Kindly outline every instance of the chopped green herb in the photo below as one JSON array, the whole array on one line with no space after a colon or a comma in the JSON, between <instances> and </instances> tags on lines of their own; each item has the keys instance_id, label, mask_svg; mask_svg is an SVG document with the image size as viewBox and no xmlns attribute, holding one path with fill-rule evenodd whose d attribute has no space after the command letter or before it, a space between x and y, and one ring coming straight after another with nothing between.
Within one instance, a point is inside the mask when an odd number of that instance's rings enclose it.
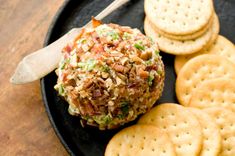
<instances>
[{"instance_id":1,"label":"chopped green herb","mask_svg":"<svg viewBox=\"0 0 235 156\"><path fill-rule=\"evenodd\" d=\"M112 120L112 119L110 115L106 115L103 119L103 121L106 123L104 124L109 124Z\"/></svg>"},{"instance_id":2,"label":"chopped green herb","mask_svg":"<svg viewBox=\"0 0 235 156\"><path fill-rule=\"evenodd\" d=\"M63 60L61 66L60 64L60 69L64 69L66 65L67 64L71 61L70 60L68 57L67 59Z\"/></svg>"},{"instance_id":3,"label":"chopped green herb","mask_svg":"<svg viewBox=\"0 0 235 156\"><path fill-rule=\"evenodd\" d=\"M125 32L124 31L123 38L125 40L127 40L131 38L131 35L129 33Z\"/></svg>"},{"instance_id":4,"label":"chopped green herb","mask_svg":"<svg viewBox=\"0 0 235 156\"><path fill-rule=\"evenodd\" d=\"M155 50L155 54L158 55L159 55L159 50Z\"/></svg>"},{"instance_id":5,"label":"chopped green herb","mask_svg":"<svg viewBox=\"0 0 235 156\"><path fill-rule=\"evenodd\" d=\"M125 101L121 104L121 110L123 115L126 116L129 114L129 110L130 106L129 107L129 102Z\"/></svg>"},{"instance_id":6,"label":"chopped green herb","mask_svg":"<svg viewBox=\"0 0 235 156\"><path fill-rule=\"evenodd\" d=\"M145 60L146 65L151 65L152 63L152 61L151 60L147 60L146 62Z\"/></svg>"},{"instance_id":7,"label":"chopped green herb","mask_svg":"<svg viewBox=\"0 0 235 156\"><path fill-rule=\"evenodd\" d=\"M101 67L101 71L105 72L109 72L110 69L109 66L105 65Z\"/></svg>"},{"instance_id":8,"label":"chopped green herb","mask_svg":"<svg viewBox=\"0 0 235 156\"><path fill-rule=\"evenodd\" d=\"M92 59L87 60L89 61L84 62L80 62L78 63L78 67L79 67L86 71L91 71L93 68L94 70L94 68L96 64L96 60Z\"/></svg>"},{"instance_id":9,"label":"chopped green herb","mask_svg":"<svg viewBox=\"0 0 235 156\"><path fill-rule=\"evenodd\" d=\"M149 40L153 43L154 42L152 38L148 36Z\"/></svg>"},{"instance_id":10,"label":"chopped green herb","mask_svg":"<svg viewBox=\"0 0 235 156\"><path fill-rule=\"evenodd\" d=\"M134 47L140 50L145 50L145 47L140 44L136 43L135 42Z\"/></svg>"},{"instance_id":11,"label":"chopped green herb","mask_svg":"<svg viewBox=\"0 0 235 156\"><path fill-rule=\"evenodd\" d=\"M118 33L114 31L110 31L110 33L109 31L107 35L111 36L113 40L115 40L119 39L119 37Z\"/></svg>"},{"instance_id":12,"label":"chopped green herb","mask_svg":"<svg viewBox=\"0 0 235 156\"><path fill-rule=\"evenodd\" d=\"M152 81L154 80L154 76L151 72L147 80L148 81L148 85L151 86L152 86Z\"/></svg>"},{"instance_id":13,"label":"chopped green herb","mask_svg":"<svg viewBox=\"0 0 235 156\"><path fill-rule=\"evenodd\" d=\"M94 120L99 124L101 125L108 124L112 121L112 118L110 114L106 115L94 116Z\"/></svg>"},{"instance_id":14,"label":"chopped green herb","mask_svg":"<svg viewBox=\"0 0 235 156\"><path fill-rule=\"evenodd\" d=\"M162 71L158 70L157 71L157 72L160 76L162 73Z\"/></svg>"},{"instance_id":15,"label":"chopped green herb","mask_svg":"<svg viewBox=\"0 0 235 156\"><path fill-rule=\"evenodd\" d=\"M59 95L63 96L64 94L64 88L62 84L58 86L60 87L58 89Z\"/></svg>"}]
</instances>

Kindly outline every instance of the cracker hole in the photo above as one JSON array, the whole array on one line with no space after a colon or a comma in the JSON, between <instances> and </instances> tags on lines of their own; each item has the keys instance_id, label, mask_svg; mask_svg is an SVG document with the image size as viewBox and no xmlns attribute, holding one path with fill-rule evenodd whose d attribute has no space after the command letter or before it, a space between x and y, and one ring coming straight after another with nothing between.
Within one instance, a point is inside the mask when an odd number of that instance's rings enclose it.
<instances>
[{"instance_id":1,"label":"cracker hole","mask_svg":"<svg viewBox=\"0 0 235 156\"><path fill-rule=\"evenodd\" d=\"M146 137L143 137L144 140L146 140Z\"/></svg>"},{"instance_id":2,"label":"cracker hole","mask_svg":"<svg viewBox=\"0 0 235 156\"><path fill-rule=\"evenodd\" d=\"M180 5L180 3L177 3L178 8Z\"/></svg>"},{"instance_id":3,"label":"cracker hole","mask_svg":"<svg viewBox=\"0 0 235 156\"><path fill-rule=\"evenodd\" d=\"M173 124L174 127L178 126L176 125L178 124Z\"/></svg>"},{"instance_id":4,"label":"cracker hole","mask_svg":"<svg viewBox=\"0 0 235 156\"><path fill-rule=\"evenodd\" d=\"M178 11L175 11L175 14L178 14Z\"/></svg>"},{"instance_id":5,"label":"cracker hole","mask_svg":"<svg viewBox=\"0 0 235 156\"><path fill-rule=\"evenodd\" d=\"M176 137L179 138L179 134L176 134Z\"/></svg>"},{"instance_id":6,"label":"cracker hole","mask_svg":"<svg viewBox=\"0 0 235 156\"><path fill-rule=\"evenodd\" d=\"M185 133L188 135L191 133L187 132Z\"/></svg>"},{"instance_id":7,"label":"cracker hole","mask_svg":"<svg viewBox=\"0 0 235 156\"><path fill-rule=\"evenodd\" d=\"M192 146L192 143L187 144L190 146Z\"/></svg>"},{"instance_id":8,"label":"cracker hole","mask_svg":"<svg viewBox=\"0 0 235 156\"><path fill-rule=\"evenodd\" d=\"M180 149L182 147L179 145L176 147Z\"/></svg>"},{"instance_id":9,"label":"cracker hole","mask_svg":"<svg viewBox=\"0 0 235 156\"><path fill-rule=\"evenodd\" d=\"M227 138L222 139L225 141L227 141Z\"/></svg>"},{"instance_id":10,"label":"cracker hole","mask_svg":"<svg viewBox=\"0 0 235 156\"><path fill-rule=\"evenodd\" d=\"M205 150L210 151L210 149L208 148Z\"/></svg>"},{"instance_id":11,"label":"cracker hole","mask_svg":"<svg viewBox=\"0 0 235 156\"><path fill-rule=\"evenodd\" d=\"M161 151L164 153L166 153L166 150Z\"/></svg>"},{"instance_id":12,"label":"cracker hole","mask_svg":"<svg viewBox=\"0 0 235 156\"><path fill-rule=\"evenodd\" d=\"M168 127L164 126L163 125L163 129L166 129Z\"/></svg>"},{"instance_id":13,"label":"cracker hole","mask_svg":"<svg viewBox=\"0 0 235 156\"><path fill-rule=\"evenodd\" d=\"M135 135L132 135L132 138L135 138Z\"/></svg>"},{"instance_id":14,"label":"cracker hole","mask_svg":"<svg viewBox=\"0 0 235 156\"><path fill-rule=\"evenodd\" d=\"M227 148L227 151L231 151L231 148Z\"/></svg>"},{"instance_id":15,"label":"cracker hole","mask_svg":"<svg viewBox=\"0 0 235 156\"><path fill-rule=\"evenodd\" d=\"M162 116L161 115L161 119L164 119L166 117Z\"/></svg>"},{"instance_id":16,"label":"cracker hole","mask_svg":"<svg viewBox=\"0 0 235 156\"><path fill-rule=\"evenodd\" d=\"M154 139L155 143L157 140L155 137Z\"/></svg>"},{"instance_id":17,"label":"cracker hole","mask_svg":"<svg viewBox=\"0 0 235 156\"><path fill-rule=\"evenodd\" d=\"M191 8L190 4L189 6L188 4L187 8Z\"/></svg>"},{"instance_id":18,"label":"cracker hole","mask_svg":"<svg viewBox=\"0 0 235 156\"><path fill-rule=\"evenodd\" d=\"M155 120L151 118L152 119L150 119L152 123L153 121Z\"/></svg>"},{"instance_id":19,"label":"cracker hole","mask_svg":"<svg viewBox=\"0 0 235 156\"><path fill-rule=\"evenodd\" d=\"M145 147L141 146L141 150L144 150L144 148Z\"/></svg>"},{"instance_id":20,"label":"cracker hole","mask_svg":"<svg viewBox=\"0 0 235 156\"><path fill-rule=\"evenodd\" d=\"M196 20L199 20L199 17L196 17Z\"/></svg>"},{"instance_id":21,"label":"cracker hole","mask_svg":"<svg viewBox=\"0 0 235 156\"><path fill-rule=\"evenodd\" d=\"M175 116L175 114L173 113L170 114L173 116Z\"/></svg>"},{"instance_id":22,"label":"cracker hole","mask_svg":"<svg viewBox=\"0 0 235 156\"><path fill-rule=\"evenodd\" d=\"M130 148L133 148L133 145L130 145Z\"/></svg>"},{"instance_id":23,"label":"cracker hole","mask_svg":"<svg viewBox=\"0 0 235 156\"><path fill-rule=\"evenodd\" d=\"M209 140L209 138L207 137L204 139Z\"/></svg>"},{"instance_id":24,"label":"cracker hole","mask_svg":"<svg viewBox=\"0 0 235 156\"><path fill-rule=\"evenodd\" d=\"M156 151L154 150L156 149L152 148L152 152Z\"/></svg>"}]
</instances>

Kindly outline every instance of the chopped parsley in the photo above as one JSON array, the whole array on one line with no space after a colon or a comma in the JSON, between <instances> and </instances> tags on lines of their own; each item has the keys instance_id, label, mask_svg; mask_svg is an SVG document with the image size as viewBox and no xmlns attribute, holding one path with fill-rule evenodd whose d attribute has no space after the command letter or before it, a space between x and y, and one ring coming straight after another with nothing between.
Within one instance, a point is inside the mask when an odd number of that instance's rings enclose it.
<instances>
[{"instance_id":1,"label":"chopped parsley","mask_svg":"<svg viewBox=\"0 0 235 156\"><path fill-rule=\"evenodd\" d=\"M110 114L106 115L94 116L94 120L100 125L104 125L109 124L112 120L112 116Z\"/></svg>"},{"instance_id":2,"label":"chopped parsley","mask_svg":"<svg viewBox=\"0 0 235 156\"><path fill-rule=\"evenodd\" d=\"M63 60L61 66L60 64L60 69L64 70L63 69L65 68L66 64L67 64L71 61L70 60L68 57L67 59Z\"/></svg>"},{"instance_id":3,"label":"chopped parsley","mask_svg":"<svg viewBox=\"0 0 235 156\"><path fill-rule=\"evenodd\" d=\"M131 38L131 34L130 34L126 32L124 32L123 36L122 36L124 40L127 40Z\"/></svg>"},{"instance_id":4,"label":"chopped parsley","mask_svg":"<svg viewBox=\"0 0 235 156\"><path fill-rule=\"evenodd\" d=\"M113 40L118 40L119 38L119 34L117 32L113 31L109 31L108 34L109 37L110 35Z\"/></svg>"},{"instance_id":5,"label":"chopped parsley","mask_svg":"<svg viewBox=\"0 0 235 156\"><path fill-rule=\"evenodd\" d=\"M159 50L155 50L155 54L158 55L159 55Z\"/></svg>"},{"instance_id":6,"label":"chopped parsley","mask_svg":"<svg viewBox=\"0 0 235 156\"><path fill-rule=\"evenodd\" d=\"M153 82L152 82L154 79L154 75L151 73L150 72L148 79L147 79L149 87L150 86L152 86Z\"/></svg>"},{"instance_id":7,"label":"chopped parsley","mask_svg":"<svg viewBox=\"0 0 235 156\"><path fill-rule=\"evenodd\" d=\"M105 65L101 67L101 71L105 72L109 72L110 69L109 66Z\"/></svg>"},{"instance_id":8,"label":"chopped parsley","mask_svg":"<svg viewBox=\"0 0 235 156\"><path fill-rule=\"evenodd\" d=\"M89 61L84 62L80 62L78 63L78 67L79 67L86 71L90 71L94 69L96 65L96 60L92 59L87 60Z\"/></svg>"},{"instance_id":9,"label":"chopped parsley","mask_svg":"<svg viewBox=\"0 0 235 156\"><path fill-rule=\"evenodd\" d=\"M117 117L121 119L125 118L129 113L129 111L130 107L129 102L125 101L123 102L122 103L120 108L122 113L123 114L118 114L118 116Z\"/></svg>"},{"instance_id":10,"label":"chopped parsley","mask_svg":"<svg viewBox=\"0 0 235 156\"><path fill-rule=\"evenodd\" d=\"M152 61L151 60L147 60L146 62L145 60L146 65L151 65L152 63Z\"/></svg>"},{"instance_id":11,"label":"chopped parsley","mask_svg":"<svg viewBox=\"0 0 235 156\"><path fill-rule=\"evenodd\" d=\"M59 95L63 96L64 94L64 88L62 84L60 85L59 86L58 91Z\"/></svg>"},{"instance_id":12,"label":"chopped parsley","mask_svg":"<svg viewBox=\"0 0 235 156\"><path fill-rule=\"evenodd\" d=\"M138 43L136 43L135 42L134 47L140 50L145 50L145 47Z\"/></svg>"}]
</instances>

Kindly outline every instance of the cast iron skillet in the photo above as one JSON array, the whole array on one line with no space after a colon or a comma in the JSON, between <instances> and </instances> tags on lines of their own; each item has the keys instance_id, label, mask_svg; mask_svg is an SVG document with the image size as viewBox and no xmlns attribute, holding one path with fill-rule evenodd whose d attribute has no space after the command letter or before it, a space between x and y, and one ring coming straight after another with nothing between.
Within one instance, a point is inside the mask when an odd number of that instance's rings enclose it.
<instances>
[{"instance_id":1,"label":"cast iron skillet","mask_svg":"<svg viewBox=\"0 0 235 156\"><path fill-rule=\"evenodd\" d=\"M50 121L58 137L70 155L89 156L103 156L105 148L108 142L114 134L118 132L122 127L116 130L100 131L95 128L82 128L79 121L79 118L71 116L67 113L68 104L58 96L56 92L53 88L56 83L57 78L55 73L53 72L41 79L41 89L44 102ZM46 37L44 46L49 44L61 36L74 27L81 27L89 21L91 16L98 14L101 10L107 6L112 0L71 0L65 2L58 12L53 21ZM143 8L143 0L133 0L122 7L103 20L104 23L113 22L122 25L127 25L132 27L139 28L143 33L143 22L145 14ZM215 0L214 2L217 14L219 15L221 28L220 33L235 43L235 0ZM170 102L177 102L175 95L174 88L175 80L176 76L173 69L174 56L162 53L161 53L165 65L166 75L164 91L162 96L157 103ZM133 125L136 121L124 126Z\"/></svg>"}]
</instances>

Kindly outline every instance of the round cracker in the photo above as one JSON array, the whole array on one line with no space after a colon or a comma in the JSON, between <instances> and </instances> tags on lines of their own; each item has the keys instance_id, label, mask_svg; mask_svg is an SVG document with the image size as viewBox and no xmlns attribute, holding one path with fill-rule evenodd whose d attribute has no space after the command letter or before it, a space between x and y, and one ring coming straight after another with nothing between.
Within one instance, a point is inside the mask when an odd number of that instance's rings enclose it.
<instances>
[{"instance_id":1,"label":"round cracker","mask_svg":"<svg viewBox=\"0 0 235 156\"><path fill-rule=\"evenodd\" d=\"M138 156L157 156L155 155L162 156L176 156L175 152L174 147L167 134L162 131L154 126L148 125L135 125L130 127L129 127L122 130L115 135L109 142L106 148L105 155L106 156L133 156L131 155Z\"/></svg>"},{"instance_id":2,"label":"round cracker","mask_svg":"<svg viewBox=\"0 0 235 156\"><path fill-rule=\"evenodd\" d=\"M213 21L213 18L211 18L206 26L204 27L200 30L192 34L182 35L174 35L166 33L167 32L162 31L155 26L154 27L154 23L153 26L154 30L161 35L166 37L170 39L177 40L189 40L197 38L204 34L212 25ZM149 21L152 23L154 22Z\"/></svg>"},{"instance_id":3,"label":"round cracker","mask_svg":"<svg viewBox=\"0 0 235 156\"><path fill-rule=\"evenodd\" d=\"M206 47L213 35L213 32L217 32L214 30L218 30L219 28L219 23L217 15L214 15L214 18L212 26L208 31L198 38L193 40L188 40L182 41L170 39L159 34L155 31L151 23L148 19L149 18L145 18L144 24L144 28L146 35L152 38L157 42L159 43L159 49L167 53L176 55L180 55L191 54L197 52Z\"/></svg>"},{"instance_id":4,"label":"round cracker","mask_svg":"<svg viewBox=\"0 0 235 156\"><path fill-rule=\"evenodd\" d=\"M221 147L221 138L220 131L218 126L213 119L208 114L201 110L194 108L188 107L188 110L192 112L196 117L201 125L203 137L203 144L202 149L200 153L200 156L215 156L219 154Z\"/></svg>"},{"instance_id":5,"label":"round cracker","mask_svg":"<svg viewBox=\"0 0 235 156\"><path fill-rule=\"evenodd\" d=\"M181 104L188 107L189 101L194 90L198 88L201 83L207 80L211 80L217 78L235 78L235 68L234 64L229 61L224 57L219 56L215 55L205 54L196 57L187 62L180 71L177 77L176 82L176 95L179 102Z\"/></svg>"},{"instance_id":6,"label":"round cracker","mask_svg":"<svg viewBox=\"0 0 235 156\"><path fill-rule=\"evenodd\" d=\"M234 156L235 154L235 117L235 113L225 108L221 107L211 107L203 110L208 113L211 117L213 117L220 129L220 133L222 138L222 147L219 156Z\"/></svg>"},{"instance_id":7,"label":"round cracker","mask_svg":"<svg viewBox=\"0 0 235 156\"><path fill-rule=\"evenodd\" d=\"M182 156L195 156L199 154L201 149L202 143L202 134L200 125L198 121L194 115L185 108L177 104L169 103L165 103L167 104L162 104L157 106L144 115L142 116L138 122L138 124L149 124L157 126L157 127L166 132L167 132L172 141L176 148L176 154Z\"/></svg>"},{"instance_id":8,"label":"round cracker","mask_svg":"<svg viewBox=\"0 0 235 156\"><path fill-rule=\"evenodd\" d=\"M224 56L231 61L234 62L235 58L235 48L233 44L233 43L223 36L219 35L218 34L218 38L211 44L211 46L206 49L196 53L189 55L184 55L176 56L175 59L175 65L174 63L176 73L180 72L179 71L186 62L192 58L198 56L198 55L207 54L214 54L222 56Z\"/></svg>"},{"instance_id":9,"label":"round cracker","mask_svg":"<svg viewBox=\"0 0 235 156\"><path fill-rule=\"evenodd\" d=\"M212 0L186 0L188 1L182 0L145 0L145 12L147 15L158 29L167 33L177 35L182 35L191 34L200 30L206 25L212 16L212 15L214 11L213 4Z\"/></svg>"},{"instance_id":10,"label":"round cracker","mask_svg":"<svg viewBox=\"0 0 235 156\"><path fill-rule=\"evenodd\" d=\"M235 85L234 80L223 78L217 78L219 79L215 79L208 81L203 82L196 90L194 90L190 99L189 106L191 107L204 108L218 106L226 107L226 108L230 109L235 112Z\"/></svg>"}]
</instances>

